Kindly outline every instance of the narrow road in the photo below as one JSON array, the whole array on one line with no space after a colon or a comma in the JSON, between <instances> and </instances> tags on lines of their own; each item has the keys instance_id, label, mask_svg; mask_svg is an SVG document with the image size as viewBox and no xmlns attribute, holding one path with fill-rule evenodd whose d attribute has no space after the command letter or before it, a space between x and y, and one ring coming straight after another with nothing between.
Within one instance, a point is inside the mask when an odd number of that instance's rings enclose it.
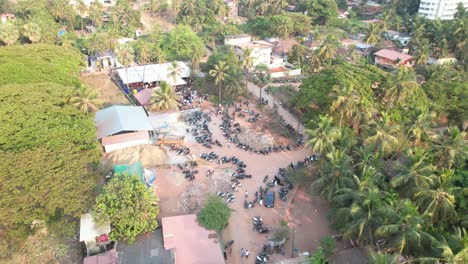
<instances>
[{"instance_id":1,"label":"narrow road","mask_svg":"<svg viewBox=\"0 0 468 264\"><path fill-rule=\"evenodd\" d=\"M292 114L284 108L276 101L274 97L268 94L263 90L262 93L262 98L263 98L268 101L268 105L272 110L275 103L279 108L278 109L278 113L290 124L297 130L299 123L299 128L298 132L306 136L304 133L305 128L302 122L299 122L298 118L294 115ZM247 87L248 91L258 98L260 97L260 92L258 86L257 86L251 82L248 82L248 86Z\"/></svg>"}]
</instances>

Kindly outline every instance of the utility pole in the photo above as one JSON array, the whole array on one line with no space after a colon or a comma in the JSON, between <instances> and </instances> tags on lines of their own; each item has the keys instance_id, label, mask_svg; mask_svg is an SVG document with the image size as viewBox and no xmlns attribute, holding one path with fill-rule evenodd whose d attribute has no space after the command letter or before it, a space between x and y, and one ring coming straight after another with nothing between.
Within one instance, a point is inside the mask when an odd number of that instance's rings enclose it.
<instances>
[{"instance_id":1,"label":"utility pole","mask_svg":"<svg viewBox=\"0 0 468 264\"><path fill-rule=\"evenodd\" d=\"M292 247L291 258L295 257L294 256L295 248L294 243L294 239L295 229L293 225L292 230Z\"/></svg>"}]
</instances>

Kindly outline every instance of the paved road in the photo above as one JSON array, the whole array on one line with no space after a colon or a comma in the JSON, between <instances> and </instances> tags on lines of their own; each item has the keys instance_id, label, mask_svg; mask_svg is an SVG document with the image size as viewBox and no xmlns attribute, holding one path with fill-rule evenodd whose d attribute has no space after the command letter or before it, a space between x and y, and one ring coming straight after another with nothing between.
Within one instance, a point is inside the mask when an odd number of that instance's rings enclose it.
<instances>
[{"instance_id":1,"label":"paved road","mask_svg":"<svg viewBox=\"0 0 468 264\"><path fill-rule=\"evenodd\" d=\"M269 101L269 107L273 109L273 105L275 104L279 107L278 111L281 116L297 130L298 124L298 118L294 115L292 114L284 108L276 101L274 97L268 94L264 91L262 91L262 98ZM260 92L258 86L250 82L248 82L248 91L258 98L260 97ZM299 123L299 133L304 134L305 126L301 123Z\"/></svg>"}]
</instances>

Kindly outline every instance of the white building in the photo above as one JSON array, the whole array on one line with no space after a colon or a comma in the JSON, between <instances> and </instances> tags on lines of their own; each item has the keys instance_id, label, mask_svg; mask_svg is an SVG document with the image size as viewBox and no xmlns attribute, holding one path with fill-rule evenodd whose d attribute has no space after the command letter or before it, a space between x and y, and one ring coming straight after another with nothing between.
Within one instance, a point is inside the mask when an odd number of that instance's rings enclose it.
<instances>
[{"instance_id":1,"label":"white building","mask_svg":"<svg viewBox=\"0 0 468 264\"><path fill-rule=\"evenodd\" d=\"M468 7L468 0L421 0L418 13L423 16L429 19L435 20L436 19L449 20L453 19L453 15L455 14L458 3L463 3L464 7Z\"/></svg>"},{"instance_id":2,"label":"white building","mask_svg":"<svg viewBox=\"0 0 468 264\"><path fill-rule=\"evenodd\" d=\"M238 34L236 35L228 35L224 36L224 45L230 45L234 46L251 42L251 36L247 34Z\"/></svg>"},{"instance_id":3,"label":"white building","mask_svg":"<svg viewBox=\"0 0 468 264\"><path fill-rule=\"evenodd\" d=\"M86 6L90 6L92 3L96 2L100 2L103 6L107 7L108 6L112 6L116 4L117 0L83 0L83 1ZM70 5L76 5L78 1L76 0L71 0L69 1Z\"/></svg>"},{"instance_id":4,"label":"white building","mask_svg":"<svg viewBox=\"0 0 468 264\"><path fill-rule=\"evenodd\" d=\"M236 47L241 50L250 49L251 51L251 56L250 56L253 60L253 65L254 67L261 64L264 64L270 67L273 45L265 41L254 41L246 43L238 44L237 43Z\"/></svg>"}]
</instances>

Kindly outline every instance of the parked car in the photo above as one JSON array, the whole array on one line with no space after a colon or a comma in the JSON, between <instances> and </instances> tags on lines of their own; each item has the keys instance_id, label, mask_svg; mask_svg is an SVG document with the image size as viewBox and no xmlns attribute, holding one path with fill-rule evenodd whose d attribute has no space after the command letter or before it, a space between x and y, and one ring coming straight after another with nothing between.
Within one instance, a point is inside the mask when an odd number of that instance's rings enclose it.
<instances>
[{"instance_id":1,"label":"parked car","mask_svg":"<svg viewBox=\"0 0 468 264\"><path fill-rule=\"evenodd\" d=\"M275 197L275 192L271 190L270 190L266 193L265 198L265 207L271 208L274 207Z\"/></svg>"}]
</instances>

